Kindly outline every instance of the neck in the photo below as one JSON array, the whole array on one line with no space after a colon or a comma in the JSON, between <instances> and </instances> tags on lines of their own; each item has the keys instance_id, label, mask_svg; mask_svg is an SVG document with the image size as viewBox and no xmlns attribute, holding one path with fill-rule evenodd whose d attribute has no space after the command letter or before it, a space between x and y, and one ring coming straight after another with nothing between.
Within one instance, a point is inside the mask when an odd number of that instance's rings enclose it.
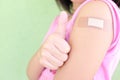
<instances>
[{"instance_id":1,"label":"neck","mask_svg":"<svg viewBox=\"0 0 120 80\"><path fill-rule=\"evenodd\" d=\"M75 2L77 3L73 2L72 14L69 14L69 21L72 17L72 16L76 10L80 5L82 2L81 3Z\"/></svg>"},{"instance_id":2,"label":"neck","mask_svg":"<svg viewBox=\"0 0 120 80\"><path fill-rule=\"evenodd\" d=\"M81 0L77 1L71 0L73 4L73 12L77 10L76 9L86 0L83 0L79 1Z\"/></svg>"},{"instance_id":3,"label":"neck","mask_svg":"<svg viewBox=\"0 0 120 80\"><path fill-rule=\"evenodd\" d=\"M69 21L72 17L72 16L76 10L79 6L81 4L77 3L74 3L73 1L72 13L73 14L68 14L69 18Z\"/></svg>"},{"instance_id":4,"label":"neck","mask_svg":"<svg viewBox=\"0 0 120 80\"><path fill-rule=\"evenodd\" d=\"M79 7L80 3L73 3L73 12L76 11L77 8Z\"/></svg>"}]
</instances>

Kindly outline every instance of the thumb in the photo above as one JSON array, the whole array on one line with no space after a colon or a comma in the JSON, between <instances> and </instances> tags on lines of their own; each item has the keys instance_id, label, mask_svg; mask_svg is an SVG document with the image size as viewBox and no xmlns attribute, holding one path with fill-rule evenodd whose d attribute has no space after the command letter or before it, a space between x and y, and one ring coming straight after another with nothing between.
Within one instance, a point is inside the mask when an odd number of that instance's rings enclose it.
<instances>
[{"instance_id":1,"label":"thumb","mask_svg":"<svg viewBox=\"0 0 120 80\"><path fill-rule=\"evenodd\" d=\"M58 21L58 25L55 31L55 33L59 34L61 36L59 37L65 38L66 28L66 24L68 20L68 16L66 12L64 11L63 10L60 14L59 20Z\"/></svg>"}]
</instances>

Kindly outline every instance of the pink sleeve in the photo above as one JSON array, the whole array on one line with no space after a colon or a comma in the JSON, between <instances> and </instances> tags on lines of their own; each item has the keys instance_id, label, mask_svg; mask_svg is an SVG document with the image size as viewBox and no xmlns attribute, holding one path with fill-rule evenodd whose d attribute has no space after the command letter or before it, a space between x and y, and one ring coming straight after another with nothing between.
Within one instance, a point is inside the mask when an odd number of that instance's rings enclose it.
<instances>
[{"instance_id":1,"label":"pink sleeve","mask_svg":"<svg viewBox=\"0 0 120 80\"><path fill-rule=\"evenodd\" d=\"M40 77L39 76L39 80L53 80L54 79L54 75L50 70L45 68L42 73Z\"/></svg>"}]
</instances>

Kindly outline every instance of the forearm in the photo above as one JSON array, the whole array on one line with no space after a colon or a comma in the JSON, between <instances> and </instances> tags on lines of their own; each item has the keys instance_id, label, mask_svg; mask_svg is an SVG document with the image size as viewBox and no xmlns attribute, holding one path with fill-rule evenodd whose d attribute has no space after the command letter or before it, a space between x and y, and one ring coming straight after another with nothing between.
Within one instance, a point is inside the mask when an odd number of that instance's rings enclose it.
<instances>
[{"instance_id":1,"label":"forearm","mask_svg":"<svg viewBox=\"0 0 120 80\"><path fill-rule=\"evenodd\" d=\"M44 67L45 66L40 65L39 58L39 53L38 55L39 50L32 58L30 62L29 63L27 71L27 73L29 80L38 80L39 76L40 76L42 71L43 71Z\"/></svg>"}]
</instances>

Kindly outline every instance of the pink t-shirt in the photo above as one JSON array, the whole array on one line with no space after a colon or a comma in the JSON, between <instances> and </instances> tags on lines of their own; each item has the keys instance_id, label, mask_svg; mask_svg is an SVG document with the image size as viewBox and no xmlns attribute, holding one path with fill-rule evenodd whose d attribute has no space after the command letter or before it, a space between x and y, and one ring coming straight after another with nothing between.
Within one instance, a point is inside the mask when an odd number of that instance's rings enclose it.
<instances>
[{"instance_id":1,"label":"pink t-shirt","mask_svg":"<svg viewBox=\"0 0 120 80\"><path fill-rule=\"evenodd\" d=\"M94 77L94 80L111 80L112 78L112 76L120 60L120 11L116 4L111 0L102 0L100 1L104 1L109 7L111 11L113 20L113 28L114 36L111 44L107 52L101 65L99 69ZM80 11L81 7L83 6L90 1L92 0L87 0L81 4L75 12L72 18L68 23L66 27L67 27L66 36L66 40L70 39L69 38L69 34L71 30L71 28L73 25L75 21L79 11ZM55 71L52 71L46 68L45 68L42 73L39 79L40 80L52 80L54 79ZM56 29L58 22L58 18L60 17L57 17L52 24L47 34L48 35L52 33Z\"/></svg>"}]
</instances>

